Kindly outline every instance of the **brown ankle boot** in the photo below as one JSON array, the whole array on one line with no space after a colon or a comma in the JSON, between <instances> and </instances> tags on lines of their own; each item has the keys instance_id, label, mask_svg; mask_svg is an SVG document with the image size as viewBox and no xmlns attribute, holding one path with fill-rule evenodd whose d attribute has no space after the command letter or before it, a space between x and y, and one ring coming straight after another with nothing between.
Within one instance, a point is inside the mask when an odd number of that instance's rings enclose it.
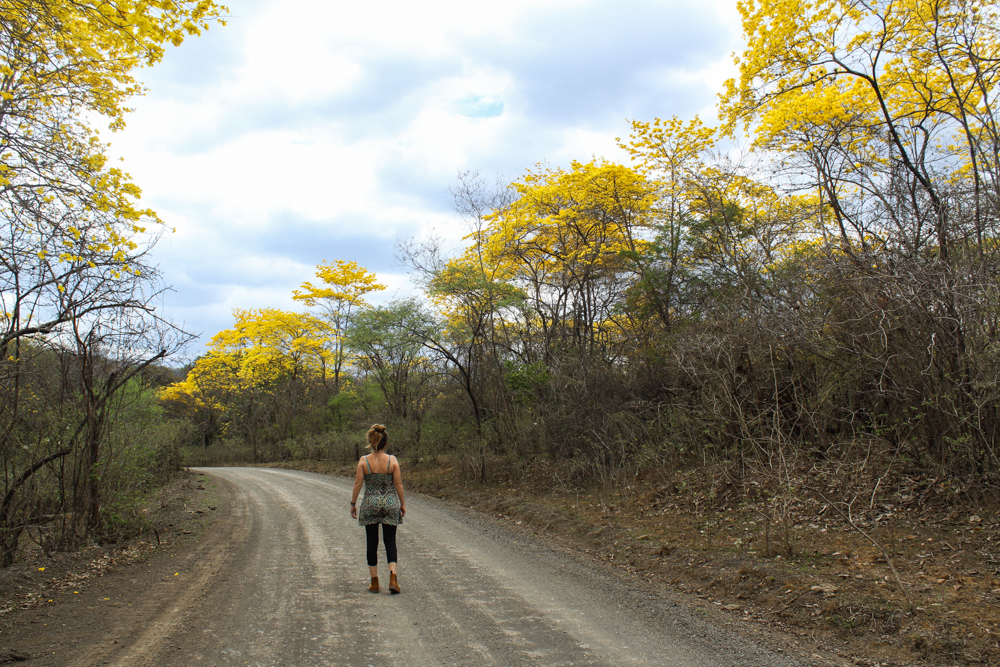
<instances>
[{"instance_id":1,"label":"brown ankle boot","mask_svg":"<svg viewBox=\"0 0 1000 667\"><path fill-rule=\"evenodd\" d=\"M400 588L397 580L396 573L390 573L390 578L389 589L392 594L398 594L402 592Z\"/></svg>"},{"instance_id":2,"label":"brown ankle boot","mask_svg":"<svg viewBox=\"0 0 1000 667\"><path fill-rule=\"evenodd\" d=\"M368 590L374 593L379 593L380 589L378 577L371 577L371 583Z\"/></svg>"}]
</instances>

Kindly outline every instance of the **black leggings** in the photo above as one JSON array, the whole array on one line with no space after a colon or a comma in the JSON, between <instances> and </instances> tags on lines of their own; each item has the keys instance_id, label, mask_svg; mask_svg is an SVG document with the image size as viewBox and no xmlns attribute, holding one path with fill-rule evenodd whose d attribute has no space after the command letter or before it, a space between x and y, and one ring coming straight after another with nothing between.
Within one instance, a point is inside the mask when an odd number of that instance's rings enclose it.
<instances>
[{"instance_id":1,"label":"black leggings","mask_svg":"<svg viewBox=\"0 0 1000 667\"><path fill-rule=\"evenodd\" d=\"M388 563L397 563L396 534L397 526L384 524L368 524L366 525L367 549L367 561L369 566L374 567L377 565L378 533L378 526L382 525L383 531L383 539L385 546Z\"/></svg>"}]
</instances>

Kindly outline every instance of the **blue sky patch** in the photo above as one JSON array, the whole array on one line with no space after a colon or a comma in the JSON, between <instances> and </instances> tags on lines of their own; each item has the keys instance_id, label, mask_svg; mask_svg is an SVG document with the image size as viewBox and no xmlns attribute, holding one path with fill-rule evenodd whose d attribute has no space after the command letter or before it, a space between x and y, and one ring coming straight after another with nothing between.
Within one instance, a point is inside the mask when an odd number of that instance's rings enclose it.
<instances>
[{"instance_id":1,"label":"blue sky patch","mask_svg":"<svg viewBox=\"0 0 1000 667\"><path fill-rule=\"evenodd\" d=\"M459 100L454 104L455 114L473 118L490 118L502 115L504 110L504 103L495 97L491 96L470 95Z\"/></svg>"}]
</instances>

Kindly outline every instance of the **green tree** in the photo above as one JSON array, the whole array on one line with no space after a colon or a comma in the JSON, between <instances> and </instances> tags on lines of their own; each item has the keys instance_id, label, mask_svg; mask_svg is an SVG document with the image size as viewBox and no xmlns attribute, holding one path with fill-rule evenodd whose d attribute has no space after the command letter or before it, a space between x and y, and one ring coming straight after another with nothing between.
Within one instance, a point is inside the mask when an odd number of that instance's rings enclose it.
<instances>
[{"instance_id":1,"label":"green tree","mask_svg":"<svg viewBox=\"0 0 1000 667\"><path fill-rule=\"evenodd\" d=\"M416 427L415 439L419 443L420 429L435 371L434 365L426 353L422 332L426 331L430 319L414 299L391 302L387 305L365 310L355 316L348 330L346 344L356 355L355 364L360 372L373 379L381 389L392 417L413 422Z\"/></svg>"}]
</instances>

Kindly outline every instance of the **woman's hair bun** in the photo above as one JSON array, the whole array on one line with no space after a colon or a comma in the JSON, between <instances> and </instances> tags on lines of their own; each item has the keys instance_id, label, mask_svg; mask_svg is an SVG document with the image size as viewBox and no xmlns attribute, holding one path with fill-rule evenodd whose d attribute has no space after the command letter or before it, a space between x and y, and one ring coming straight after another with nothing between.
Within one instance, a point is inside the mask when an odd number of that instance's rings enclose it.
<instances>
[{"instance_id":1,"label":"woman's hair bun","mask_svg":"<svg viewBox=\"0 0 1000 667\"><path fill-rule=\"evenodd\" d=\"M377 451L382 449L386 446L387 438L386 427L381 424L373 424L367 433L367 437L369 444L367 448Z\"/></svg>"}]
</instances>

